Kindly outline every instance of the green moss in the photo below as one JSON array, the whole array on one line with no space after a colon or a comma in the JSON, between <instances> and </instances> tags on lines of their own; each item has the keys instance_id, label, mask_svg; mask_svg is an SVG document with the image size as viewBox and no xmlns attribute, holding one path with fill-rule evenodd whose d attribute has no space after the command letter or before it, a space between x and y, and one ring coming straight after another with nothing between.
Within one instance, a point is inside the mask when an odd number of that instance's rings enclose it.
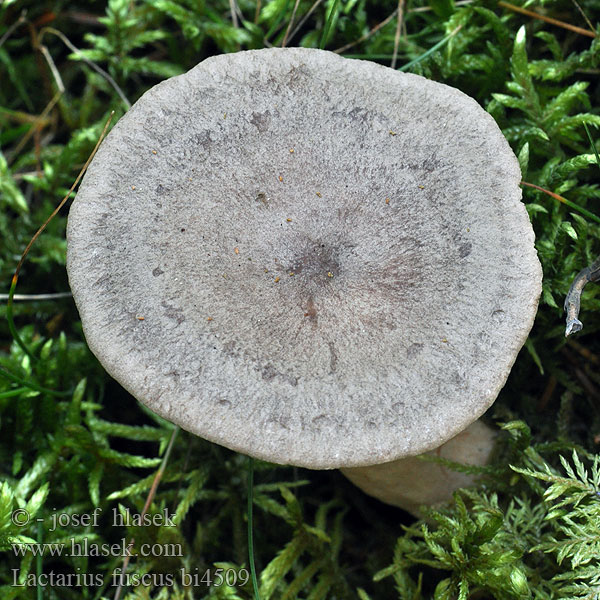
<instances>
[{"instance_id":1,"label":"green moss","mask_svg":"<svg viewBox=\"0 0 600 600\"><path fill-rule=\"evenodd\" d=\"M406 0L400 37L396 39L395 1L329 0L311 9L313 2L226 0L164 0L56 1L12 0L0 4L0 277L7 293L17 260L29 240L67 191L94 146L111 109L119 117L145 91L160 80L185 71L211 54L286 44L343 49L343 54L390 64L452 85L475 97L498 122L519 158L524 180L568 198L570 206L528 186L523 189L544 271L544 290L535 327L488 419L506 423L496 461L483 471L481 486L457 493L455 504L430 512L422 522L365 496L338 475L256 463L254 495L254 549L262 598L589 598L600 594L600 536L598 443L600 431L600 317L600 287L589 283L582 297L583 332L565 341L562 301L575 274L600 254L598 155L600 41L490 3ZM134 540L124 598L251 598L246 533L246 458L184 433L143 409L103 371L85 345L77 313L69 297L15 303L15 323L34 360L12 341L6 321L0 321L0 589L1 598L114 598L115 570L124 566L119 545ZM50 294L69 290L65 272L64 214L57 216L33 248L21 274L17 294ZM567 1L555 0L533 9L586 29L585 18ZM63 555L36 557L25 544L66 543ZM66 555L71 544L96 544L100 555ZM126 517L141 513L150 494L148 512L159 517L145 527ZM598 0L582 0L580 9L592 20L599 12ZM63 578L45 586L43 573Z\"/></svg>"}]
</instances>

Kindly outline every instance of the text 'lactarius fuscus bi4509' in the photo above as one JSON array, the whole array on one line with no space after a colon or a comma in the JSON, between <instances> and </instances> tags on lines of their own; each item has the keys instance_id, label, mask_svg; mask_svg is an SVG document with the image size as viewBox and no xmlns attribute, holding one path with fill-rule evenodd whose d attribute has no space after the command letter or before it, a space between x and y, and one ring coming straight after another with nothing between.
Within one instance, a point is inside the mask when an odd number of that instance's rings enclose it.
<instances>
[{"instance_id":1,"label":"text 'lactarius fuscus bi4509'","mask_svg":"<svg viewBox=\"0 0 600 600\"><path fill-rule=\"evenodd\" d=\"M325 51L294 48L251 51L209 58L187 73L164 82L147 92L110 132L90 166L70 213L68 228L68 274L89 346L112 376L151 410L204 438L258 458L316 469L344 468L353 480L369 480L351 468L377 465L430 451L460 434L494 402L531 327L541 288L541 271L534 247L534 235L521 198L519 164L494 121L475 101L453 88L368 62L345 59ZM404 503L384 494L385 501Z\"/></svg>"}]
</instances>

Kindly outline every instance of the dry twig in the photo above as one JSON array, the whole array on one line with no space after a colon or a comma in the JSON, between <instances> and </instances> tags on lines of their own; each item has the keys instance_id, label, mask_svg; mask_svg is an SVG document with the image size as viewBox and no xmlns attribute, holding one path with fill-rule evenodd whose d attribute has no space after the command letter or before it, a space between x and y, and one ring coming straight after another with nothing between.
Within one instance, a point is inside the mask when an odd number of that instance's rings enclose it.
<instances>
[{"instance_id":1,"label":"dry twig","mask_svg":"<svg viewBox=\"0 0 600 600\"><path fill-rule=\"evenodd\" d=\"M600 255L592 264L579 272L573 281L565 299L564 306L566 314L566 322L565 337L577 332L583 328L582 322L578 319L580 308L580 300L583 289L587 283L600 280Z\"/></svg>"},{"instance_id":2,"label":"dry twig","mask_svg":"<svg viewBox=\"0 0 600 600\"><path fill-rule=\"evenodd\" d=\"M511 4L502 0L499 0L498 5L518 13L534 18L539 19L551 24L574 32L585 36L595 38L596 36L595 32L575 26L557 19L552 18L530 10Z\"/></svg>"},{"instance_id":3,"label":"dry twig","mask_svg":"<svg viewBox=\"0 0 600 600\"><path fill-rule=\"evenodd\" d=\"M397 23L395 35L394 44L393 56L391 64L391 68L394 69L396 68L397 57L401 31L402 26L403 22L404 10L404 0L398 0L397 15Z\"/></svg>"},{"instance_id":4,"label":"dry twig","mask_svg":"<svg viewBox=\"0 0 600 600\"><path fill-rule=\"evenodd\" d=\"M131 104L121 89L112 77L104 70L99 66L85 57L79 48L78 48L60 31L50 27L46 27L40 31L39 39L41 40L46 32L56 35L71 51L79 56L83 62L84 62L104 78L105 78L117 93L125 105L127 110L131 108Z\"/></svg>"},{"instance_id":5,"label":"dry twig","mask_svg":"<svg viewBox=\"0 0 600 600\"><path fill-rule=\"evenodd\" d=\"M292 14L281 45L282 48L286 46L291 27L295 19L296 14L297 10L300 0L296 0L295 3Z\"/></svg>"},{"instance_id":6,"label":"dry twig","mask_svg":"<svg viewBox=\"0 0 600 600\"><path fill-rule=\"evenodd\" d=\"M315 0L315 1L309 10L306 14L300 21L293 31L289 36L287 41L289 42L300 30L308 19L316 9L322 2L322 0Z\"/></svg>"},{"instance_id":7,"label":"dry twig","mask_svg":"<svg viewBox=\"0 0 600 600\"><path fill-rule=\"evenodd\" d=\"M398 10L396 9L385 19L381 22L375 26L365 34L353 42L347 44L339 48L334 50L334 52L340 54L355 46L369 38L386 25L398 14Z\"/></svg>"}]
</instances>

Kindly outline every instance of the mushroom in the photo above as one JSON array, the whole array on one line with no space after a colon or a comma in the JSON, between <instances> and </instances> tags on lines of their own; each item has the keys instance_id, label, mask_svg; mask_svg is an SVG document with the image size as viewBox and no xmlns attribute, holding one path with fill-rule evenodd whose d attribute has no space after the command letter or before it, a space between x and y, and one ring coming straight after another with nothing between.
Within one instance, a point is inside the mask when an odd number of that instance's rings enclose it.
<instances>
[{"instance_id":1,"label":"mushroom","mask_svg":"<svg viewBox=\"0 0 600 600\"><path fill-rule=\"evenodd\" d=\"M369 62L345 59L326 51L292 48L241 52L209 58L185 74L160 83L145 94L110 132L91 164L70 212L68 226L68 275L88 344L107 371L140 401L161 416L202 437L259 459L317 469L378 465L430 451L461 433L494 402L532 325L541 289L541 270L534 247L534 234L521 198L519 164L493 119L471 98L451 87Z\"/></svg>"}]
</instances>

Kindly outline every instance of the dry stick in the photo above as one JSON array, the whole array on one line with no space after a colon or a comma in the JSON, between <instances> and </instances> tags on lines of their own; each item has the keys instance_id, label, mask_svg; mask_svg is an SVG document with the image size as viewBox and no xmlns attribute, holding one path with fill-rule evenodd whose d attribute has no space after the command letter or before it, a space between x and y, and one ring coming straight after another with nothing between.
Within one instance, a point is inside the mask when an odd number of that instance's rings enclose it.
<instances>
[{"instance_id":1,"label":"dry stick","mask_svg":"<svg viewBox=\"0 0 600 600\"><path fill-rule=\"evenodd\" d=\"M595 38L596 34L587 30L544 15L523 8L509 3L502 0L499 0L498 5L518 13L545 21L546 22L563 28L585 36Z\"/></svg>"},{"instance_id":2,"label":"dry stick","mask_svg":"<svg viewBox=\"0 0 600 600\"><path fill-rule=\"evenodd\" d=\"M106 133L115 111L111 111L98 140L94 148L65 197L62 200L45 222L38 230L31 239L27 245L23 253L13 276L13 282L17 281L24 260L30 249L33 244L45 229L51 220L52 220L69 198L72 193L79 182L97 151L106 134Z\"/></svg>"},{"instance_id":3,"label":"dry stick","mask_svg":"<svg viewBox=\"0 0 600 600\"><path fill-rule=\"evenodd\" d=\"M230 0L230 8L232 20L232 23L234 28L238 28L239 26L238 17L236 7L236 1L234 0Z\"/></svg>"},{"instance_id":4,"label":"dry stick","mask_svg":"<svg viewBox=\"0 0 600 600\"><path fill-rule=\"evenodd\" d=\"M592 353L588 348L577 342L573 339L567 341L567 346L571 347L577 351L580 355L594 364L599 365L600 363L600 357Z\"/></svg>"},{"instance_id":5,"label":"dry stick","mask_svg":"<svg viewBox=\"0 0 600 600\"><path fill-rule=\"evenodd\" d=\"M575 368L575 373L577 377L580 381L582 385L588 393L588 394L594 398L595 398L597 402L600 398L600 393L596 387L593 382L584 371L579 368Z\"/></svg>"},{"instance_id":6,"label":"dry stick","mask_svg":"<svg viewBox=\"0 0 600 600\"><path fill-rule=\"evenodd\" d=\"M600 394L594 384L582 369L580 364L572 354L569 347L570 344L561 348L561 352L573 367L573 370L577 378L589 395L597 399L600 397Z\"/></svg>"},{"instance_id":7,"label":"dry stick","mask_svg":"<svg viewBox=\"0 0 600 600\"><path fill-rule=\"evenodd\" d=\"M11 176L15 181L19 181L23 179L27 179L28 177L32 177L39 176L39 170L34 171L24 171L19 173L15 173ZM38 118L29 116L26 120L25 118L16 119L14 120L21 121L25 120L33 123ZM43 126L48 126L51 121L47 120L42 123ZM0 107L0 111L2 110Z\"/></svg>"},{"instance_id":8,"label":"dry stick","mask_svg":"<svg viewBox=\"0 0 600 600\"><path fill-rule=\"evenodd\" d=\"M39 115L34 115L18 110L11 110L4 107L0 107L0 113L6 114L7 118L22 124L32 124L39 121ZM23 178L24 175L35 175L38 171L21 171L23 172L16 173L12 175L13 179ZM49 118L39 123L44 127L48 126L51 122Z\"/></svg>"},{"instance_id":9,"label":"dry stick","mask_svg":"<svg viewBox=\"0 0 600 600\"><path fill-rule=\"evenodd\" d=\"M333 51L334 52L340 54L368 39L391 21L397 14L399 10L396 9L385 19L355 41L349 43ZM412 13L427 12L433 10L431 6L425 6L405 10L406 14ZM455 4L455 6L462 6L472 4L474 0L458 0Z\"/></svg>"},{"instance_id":10,"label":"dry stick","mask_svg":"<svg viewBox=\"0 0 600 600\"><path fill-rule=\"evenodd\" d=\"M538 401L536 409L539 412L544 411L547 407L549 401L556 388L558 382L557 378L553 375L551 375L548 380L547 384L542 395Z\"/></svg>"},{"instance_id":11,"label":"dry stick","mask_svg":"<svg viewBox=\"0 0 600 600\"><path fill-rule=\"evenodd\" d=\"M395 17L398 12L398 9L396 9L385 19L381 22L375 26L368 32L353 42L347 44L335 50L332 52L340 54L364 41L370 37L386 25Z\"/></svg>"},{"instance_id":12,"label":"dry stick","mask_svg":"<svg viewBox=\"0 0 600 600\"><path fill-rule=\"evenodd\" d=\"M564 309L566 313L566 319L565 338L571 334L580 331L584 326L578 318L580 309L580 300L583 289L587 283L600 280L600 255L593 263L579 272L574 279L566 296L564 304Z\"/></svg>"},{"instance_id":13,"label":"dry stick","mask_svg":"<svg viewBox=\"0 0 600 600\"><path fill-rule=\"evenodd\" d=\"M37 129L45 122L50 112L54 107L62 95L62 91L58 90L39 116L35 118L31 126L27 132L12 151L11 157L6 161L10 164L23 148Z\"/></svg>"},{"instance_id":14,"label":"dry stick","mask_svg":"<svg viewBox=\"0 0 600 600\"><path fill-rule=\"evenodd\" d=\"M56 292L58 293L36 294L13 294L13 301L39 301L54 300L59 299L68 298L72 297L72 292ZM9 299L9 294L0 294L0 301L5 301Z\"/></svg>"},{"instance_id":15,"label":"dry stick","mask_svg":"<svg viewBox=\"0 0 600 600\"><path fill-rule=\"evenodd\" d=\"M295 19L295 17L299 3L300 0L296 0L295 3L291 17L291 18L288 24L281 46L283 48L286 46L291 27Z\"/></svg>"},{"instance_id":16,"label":"dry stick","mask_svg":"<svg viewBox=\"0 0 600 600\"><path fill-rule=\"evenodd\" d=\"M589 18L587 16L577 1L578 0L572 0L573 3L579 11L582 16L586 22L589 28L592 32L595 32L595 29Z\"/></svg>"},{"instance_id":17,"label":"dry stick","mask_svg":"<svg viewBox=\"0 0 600 600\"><path fill-rule=\"evenodd\" d=\"M49 66L53 76L61 94L65 92L65 88L62 79L53 59L46 46L40 43L39 48L47 62ZM41 42L41 36L40 39Z\"/></svg>"},{"instance_id":18,"label":"dry stick","mask_svg":"<svg viewBox=\"0 0 600 600\"><path fill-rule=\"evenodd\" d=\"M23 10L18 20L10 26L4 34L0 39L0 48L17 28L26 21L26 10Z\"/></svg>"},{"instance_id":19,"label":"dry stick","mask_svg":"<svg viewBox=\"0 0 600 600\"><path fill-rule=\"evenodd\" d=\"M397 23L394 42L394 47L392 60L391 64L391 68L394 69L396 68L396 64L401 31L403 21L404 11L404 0L398 0L397 15Z\"/></svg>"},{"instance_id":20,"label":"dry stick","mask_svg":"<svg viewBox=\"0 0 600 600\"><path fill-rule=\"evenodd\" d=\"M12 318L12 313L14 294L21 268L30 249L34 243L50 222L62 208L69 198L78 184L97 151L101 143L105 136L115 111L112 111L109 116L106 122L99 138L92 152L66 195L55 209L33 236L27 245L18 263L12 278L6 310L6 316L11 333L17 343L27 355L33 358L33 355L20 337L17 331Z\"/></svg>"},{"instance_id":21,"label":"dry stick","mask_svg":"<svg viewBox=\"0 0 600 600\"><path fill-rule=\"evenodd\" d=\"M45 32L58 36L68 48L77 55L89 66L104 78L105 78L117 93L125 105L127 109L131 108L131 104L121 89L112 77L103 69L85 57L79 48L78 48L60 31L50 27L46 27L41 30L39 35L41 40Z\"/></svg>"},{"instance_id":22,"label":"dry stick","mask_svg":"<svg viewBox=\"0 0 600 600\"><path fill-rule=\"evenodd\" d=\"M41 52L49 66L53 77L61 95L57 97L57 102L66 90L59 72L50 53L45 45L41 44L41 37L36 36L36 42ZM41 167L40 163L41 151L41 143L40 128L31 128L34 138L34 145L37 165L41 177Z\"/></svg>"},{"instance_id":23,"label":"dry stick","mask_svg":"<svg viewBox=\"0 0 600 600\"><path fill-rule=\"evenodd\" d=\"M584 287L590 281L594 282L600 280L600 256L591 265L580 271L573 281L565 299L564 309L567 314L566 321L565 337L566 337L581 330L583 326L578 317L580 309L580 298ZM561 196L544 188L521 180L521 184L543 192L559 201L576 210L593 220L600 223L600 218L596 215Z\"/></svg>"},{"instance_id":24,"label":"dry stick","mask_svg":"<svg viewBox=\"0 0 600 600\"><path fill-rule=\"evenodd\" d=\"M34 122L30 128L16 146L13 151L12 157L16 157L31 137L38 130L41 123L54 107L62 95L66 91L62 79L50 53L45 45L41 44L41 36L36 39L36 45L44 57L50 69L58 89L42 113ZM12 163L12 158L7 162Z\"/></svg>"},{"instance_id":25,"label":"dry stick","mask_svg":"<svg viewBox=\"0 0 600 600\"><path fill-rule=\"evenodd\" d=\"M41 128L35 128L33 133L34 152L36 161L36 177L41 178L42 176L41 154L42 150L42 139ZM50 138L53 137L51 133L49 133Z\"/></svg>"},{"instance_id":26,"label":"dry stick","mask_svg":"<svg viewBox=\"0 0 600 600\"><path fill-rule=\"evenodd\" d=\"M41 36L37 35L32 28L34 48L40 51L48 64L58 89L40 116L33 124L14 149L12 156L16 158L31 136L34 135L39 128L41 123L54 107L64 92L65 88L58 70L46 46L41 43ZM11 163L12 159L7 162Z\"/></svg>"},{"instance_id":27,"label":"dry stick","mask_svg":"<svg viewBox=\"0 0 600 600\"><path fill-rule=\"evenodd\" d=\"M261 6L261 0L257 0L256 9L255 8L254 24L257 24L260 16Z\"/></svg>"},{"instance_id":28,"label":"dry stick","mask_svg":"<svg viewBox=\"0 0 600 600\"><path fill-rule=\"evenodd\" d=\"M298 33L308 19L316 9L322 2L322 0L315 0L312 6L306 14L300 21L288 38L288 42Z\"/></svg>"},{"instance_id":29,"label":"dry stick","mask_svg":"<svg viewBox=\"0 0 600 600\"><path fill-rule=\"evenodd\" d=\"M591 212L584 208L557 194L539 186L538 185L522 181L519 184L533 188L546 194L552 197L562 203L579 212L590 219L596 221L594 222L600 223L600 217Z\"/></svg>"},{"instance_id":30,"label":"dry stick","mask_svg":"<svg viewBox=\"0 0 600 600\"><path fill-rule=\"evenodd\" d=\"M163 476L177 435L179 431L179 427L175 426L173 430L161 464L155 475L141 514L141 520L146 515L156 493L159 484ZM114 600L119 600L123 587L123 578L130 561L130 557L127 553L124 558L119 579L119 584L115 592ZM135 538L131 538L127 548L130 548L135 542Z\"/></svg>"}]
</instances>

